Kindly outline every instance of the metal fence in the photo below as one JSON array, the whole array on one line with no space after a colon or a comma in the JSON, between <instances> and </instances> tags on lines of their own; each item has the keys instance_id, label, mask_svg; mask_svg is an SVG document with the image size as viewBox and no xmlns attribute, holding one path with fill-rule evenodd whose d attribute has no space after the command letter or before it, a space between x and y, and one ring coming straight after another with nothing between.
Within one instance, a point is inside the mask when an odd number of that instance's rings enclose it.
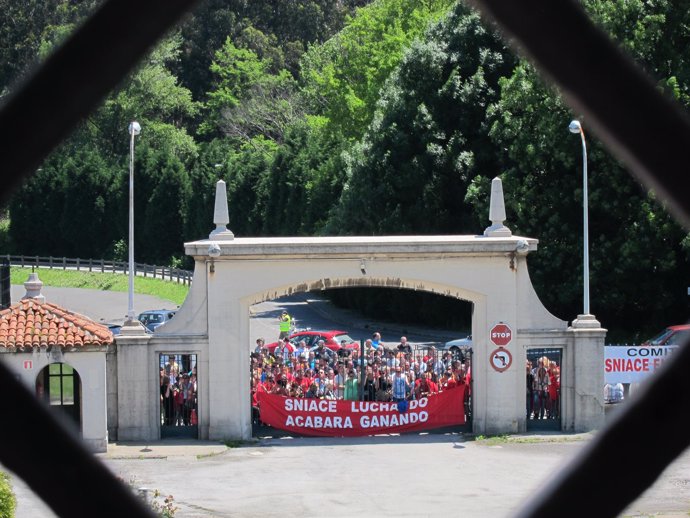
<instances>
[{"instance_id":1,"label":"metal fence","mask_svg":"<svg viewBox=\"0 0 690 518\"><path fill-rule=\"evenodd\" d=\"M22 255L16 256L7 255L0 257L7 260L11 266L70 270L107 273L122 273L127 274L129 270L129 263L124 261L108 261L101 259L86 259L46 256L48 257ZM192 271L180 269L134 262L135 275L162 279L184 284L190 286L194 275Z\"/></svg>"}]
</instances>

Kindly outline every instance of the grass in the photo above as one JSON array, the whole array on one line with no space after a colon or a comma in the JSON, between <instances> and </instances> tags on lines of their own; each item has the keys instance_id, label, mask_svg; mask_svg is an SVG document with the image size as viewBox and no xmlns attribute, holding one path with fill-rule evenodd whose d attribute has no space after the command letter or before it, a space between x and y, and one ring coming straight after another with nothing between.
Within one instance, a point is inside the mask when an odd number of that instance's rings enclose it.
<instances>
[{"instance_id":1,"label":"grass","mask_svg":"<svg viewBox=\"0 0 690 518\"><path fill-rule=\"evenodd\" d=\"M510 443L528 444L533 443L543 443L547 442L551 443L576 442L587 440L587 436L582 434L577 434L570 436L558 435L552 436L548 435L538 436L531 436L527 435L513 436L504 434L500 435L477 435L473 440L483 445L493 446Z\"/></svg>"},{"instance_id":2,"label":"grass","mask_svg":"<svg viewBox=\"0 0 690 518\"><path fill-rule=\"evenodd\" d=\"M47 286L54 287L68 287L90 289L104 291L128 292L128 276L120 273L107 273L39 268L38 272L40 280ZM180 283L158 279L139 277L134 278L134 289L135 293L155 296L159 298L173 302L177 305L182 305L189 291L189 286ZM10 277L12 285L22 285L27 279L32 270L31 268L11 267Z\"/></svg>"}]
</instances>

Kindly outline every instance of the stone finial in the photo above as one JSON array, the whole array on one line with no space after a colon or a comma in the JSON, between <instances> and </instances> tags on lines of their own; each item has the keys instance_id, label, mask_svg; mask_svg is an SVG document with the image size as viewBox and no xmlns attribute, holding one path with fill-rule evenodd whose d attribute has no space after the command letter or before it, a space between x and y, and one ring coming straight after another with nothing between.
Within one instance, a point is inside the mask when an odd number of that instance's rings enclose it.
<instances>
[{"instance_id":1,"label":"stone finial","mask_svg":"<svg viewBox=\"0 0 690 518\"><path fill-rule=\"evenodd\" d=\"M491 237L508 237L512 236L511 230L503 224L506 218L505 206L501 178L496 177L492 180L491 189L489 218L493 224L484 230L484 236Z\"/></svg>"},{"instance_id":2,"label":"stone finial","mask_svg":"<svg viewBox=\"0 0 690 518\"><path fill-rule=\"evenodd\" d=\"M234 235L226 226L229 222L229 213L228 209L226 183L222 180L219 180L216 185L214 216L214 223L216 227L209 235L209 240L221 240L234 239Z\"/></svg>"},{"instance_id":3,"label":"stone finial","mask_svg":"<svg viewBox=\"0 0 690 518\"><path fill-rule=\"evenodd\" d=\"M22 300L27 299L32 299L41 302L45 302L45 296L42 295L41 291L43 284L39 278L37 273L33 272L29 276L27 280L24 284L26 290L26 294L22 298Z\"/></svg>"}]
</instances>

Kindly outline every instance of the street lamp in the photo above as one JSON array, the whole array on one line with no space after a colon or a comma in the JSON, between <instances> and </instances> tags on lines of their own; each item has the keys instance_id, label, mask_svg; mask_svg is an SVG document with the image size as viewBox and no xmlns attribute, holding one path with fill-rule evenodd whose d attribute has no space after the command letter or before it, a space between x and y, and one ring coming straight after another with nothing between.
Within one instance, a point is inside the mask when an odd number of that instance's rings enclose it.
<instances>
[{"instance_id":1,"label":"street lamp","mask_svg":"<svg viewBox=\"0 0 690 518\"><path fill-rule=\"evenodd\" d=\"M569 125L570 132L576 134L580 134L582 143L583 161L583 254L583 295L584 315L590 314L589 293L589 255L588 250L589 246L588 231L588 191L587 186L588 182L587 177L587 155L585 137L581 124L578 120L573 120Z\"/></svg>"},{"instance_id":2,"label":"street lamp","mask_svg":"<svg viewBox=\"0 0 690 518\"><path fill-rule=\"evenodd\" d=\"M140 124L133 120L129 125L128 129L131 136L130 147L129 188L129 277L128 300L128 306L127 321L131 322L135 320L134 304L133 300L134 286L134 144L135 136L140 134L141 130Z\"/></svg>"}]
</instances>

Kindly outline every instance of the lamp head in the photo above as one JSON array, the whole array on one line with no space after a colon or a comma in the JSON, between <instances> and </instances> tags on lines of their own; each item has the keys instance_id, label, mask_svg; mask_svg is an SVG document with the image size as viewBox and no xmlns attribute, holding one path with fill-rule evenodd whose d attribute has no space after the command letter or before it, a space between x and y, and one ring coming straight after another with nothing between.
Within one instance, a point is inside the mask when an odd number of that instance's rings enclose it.
<instances>
[{"instance_id":1,"label":"lamp head","mask_svg":"<svg viewBox=\"0 0 690 518\"><path fill-rule=\"evenodd\" d=\"M574 120L570 122L569 127L570 132L575 134L580 133L582 132L582 128L580 123L578 120Z\"/></svg>"},{"instance_id":2,"label":"lamp head","mask_svg":"<svg viewBox=\"0 0 690 518\"><path fill-rule=\"evenodd\" d=\"M211 257L219 257L221 254L221 249L219 245L215 243L213 243L209 246L208 251L208 255Z\"/></svg>"},{"instance_id":3,"label":"lamp head","mask_svg":"<svg viewBox=\"0 0 690 518\"><path fill-rule=\"evenodd\" d=\"M134 121L129 124L129 125L128 129L130 134L135 136L140 134L141 130L141 127L139 123L135 121Z\"/></svg>"}]
</instances>

